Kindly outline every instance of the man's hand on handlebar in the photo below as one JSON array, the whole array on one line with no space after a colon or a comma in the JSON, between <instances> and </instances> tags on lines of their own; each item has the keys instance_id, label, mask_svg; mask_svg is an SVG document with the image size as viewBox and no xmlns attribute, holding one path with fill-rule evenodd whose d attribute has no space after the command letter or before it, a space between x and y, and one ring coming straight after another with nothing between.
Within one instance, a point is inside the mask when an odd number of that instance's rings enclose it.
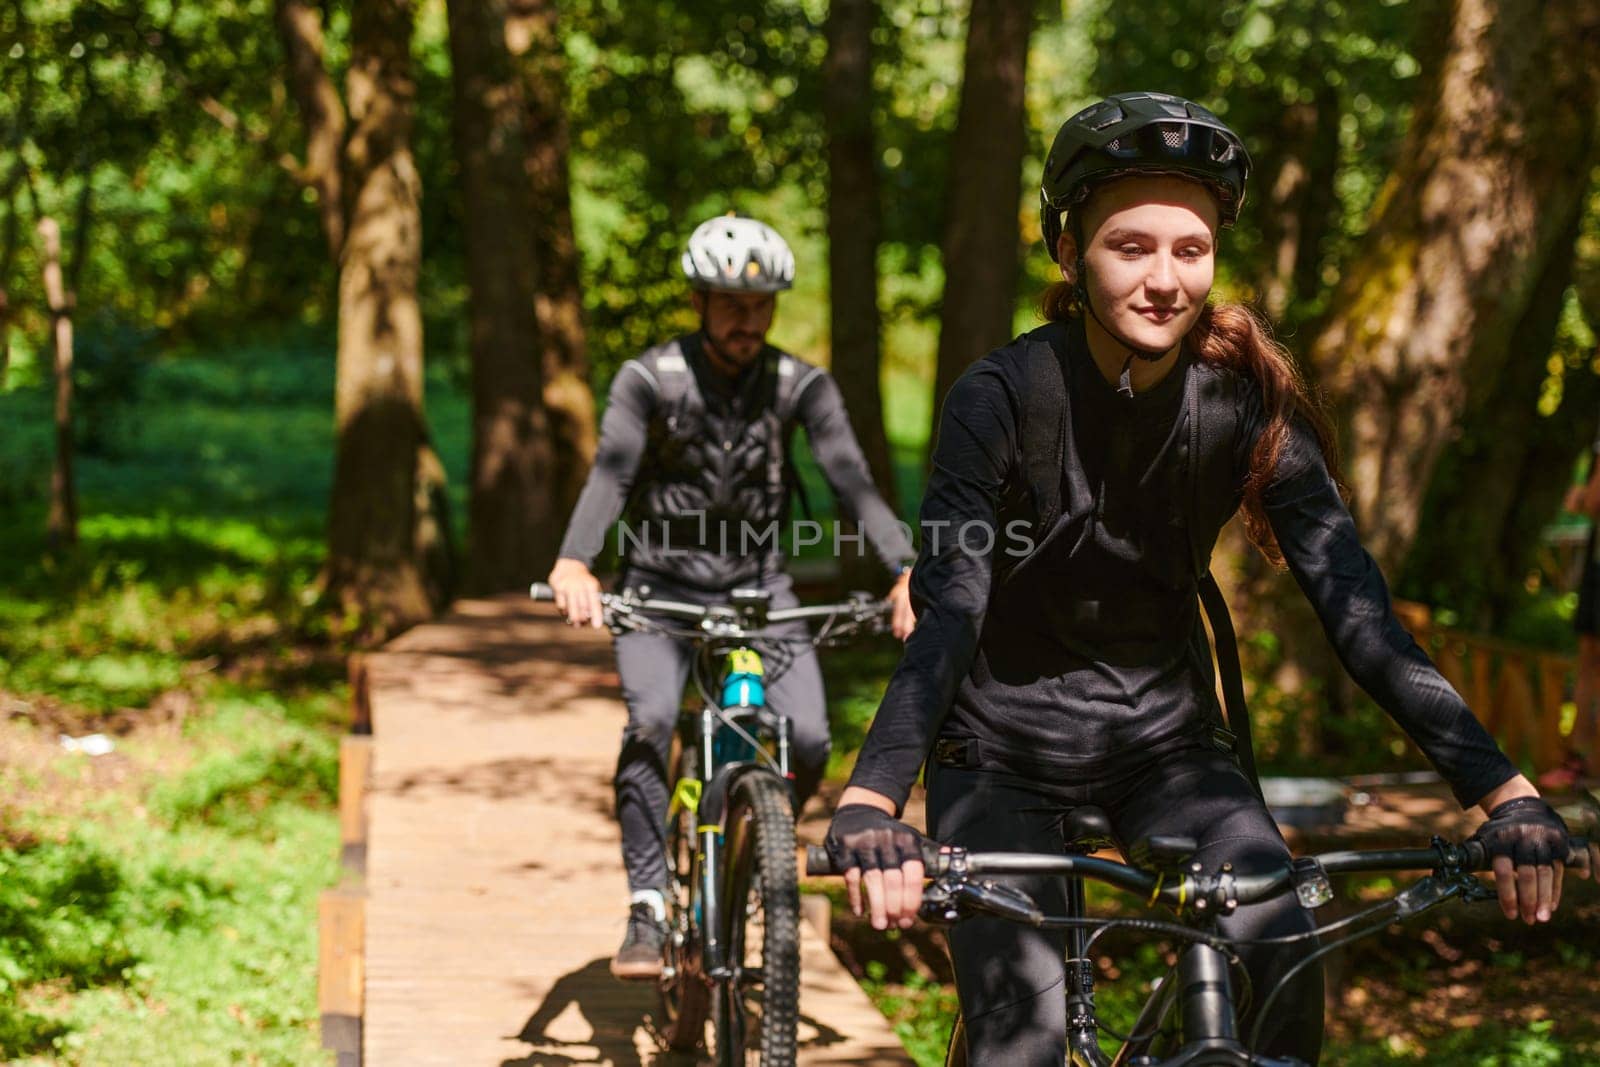
<instances>
[{"instance_id":1,"label":"man's hand on handlebar","mask_svg":"<svg viewBox=\"0 0 1600 1067\"><path fill-rule=\"evenodd\" d=\"M563 558L557 560L546 582L553 591L556 605L572 626L590 625L596 628L604 627L604 614L601 599L601 585L585 563L575 559Z\"/></svg>"},{"instance_id":2,"label":"man's hand on handlebar","mask_svg":"<svg viewBox=\"0 0 1600 1067\"><path fill-rule=\"evenodd\" d=\"M911 605L909 587L910 570L907 570L900 575L886 597L891 613L891 631L895 638L904 641L909 637L915 625L915 615Z\"/></svg>"},{"instance_id":3,"label":"man's hand on handlebar","mask_svg":"<svg viewBox=\"0 0 1600 1067\"><path fill-rule=\"evenodd\" d=\"M852 913L861 916L863 888L872 927L881 931L892 925L907 929L913 924L921 903L925 870L922 858L926 841L920 833L893 818L894 805L886 796L855 786L846 788L828 831L824 845L835 867L844 873Z\"/></svg>"}]
</instances>

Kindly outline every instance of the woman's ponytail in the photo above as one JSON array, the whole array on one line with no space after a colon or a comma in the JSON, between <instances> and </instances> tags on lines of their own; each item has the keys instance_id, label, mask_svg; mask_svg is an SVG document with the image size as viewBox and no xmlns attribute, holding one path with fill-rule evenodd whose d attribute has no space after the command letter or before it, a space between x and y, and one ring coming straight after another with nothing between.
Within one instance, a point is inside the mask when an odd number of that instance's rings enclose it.
<instances>
[{"instance_id":1,"label":"woman's ponytail","mask_svg":"<svg viewBox=\"0 0 1600 1067\"><path fill-rule=\"evenodd\" d=\"M1290 434L1291 423L1297 414L1314 432L1326 466L1341 493L1345 492L1335 439L1328 417L1307 386L1288 351L1272 337L1269 326L1253 309L1239 304L1207 304L1185 339L1203 361L1249 377L1259 385L1267 421L1253 448L1241 506L1247 539L1274 565L1282 565L1283 557L1267 518L1263 497Z\"/></svg>"}]
</instances>

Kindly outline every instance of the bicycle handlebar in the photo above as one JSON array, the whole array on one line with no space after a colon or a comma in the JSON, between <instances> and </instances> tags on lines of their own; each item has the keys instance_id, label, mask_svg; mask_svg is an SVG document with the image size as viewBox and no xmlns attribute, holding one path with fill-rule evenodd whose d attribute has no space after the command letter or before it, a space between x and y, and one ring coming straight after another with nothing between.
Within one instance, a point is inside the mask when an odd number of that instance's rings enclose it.
<instances>
[{"instance_id":1,"label":"bicycle handlebar","mask_svg":"<svg viewBox=\"0 0 1600 1067\"><path fill-rule=\"evenodd\" d=\"M1181 909L1184 905L1227 909L1277 896L1295 886L1296 871L1293 865L1256 875L1234 875L1229 868L1207 875L1197 862L1175 872L1155 872L1094 856L1011 852L974 852L957 849L924 855L930 876L939 877L954 872L974 875L1049 874L1089 878ZM1325 874L1451 869L1464 872L1488 871L1492 866L1481 842L1470 840L1457 844L1436 838L1433 847L1422 849L1340 851L1309 857ZM808 876L840 876L823 847L807 847L806 872ZM1566 865L1586 871L1590 860L1586 839L1570 836Z\"/></svg>"},{"instance_id":2,"label":"bicycle handlebar","mask_svg":"<svg viewBox=\"0 0 1600 1067\"><path fill-rule=\"evenodd\" d=\"M735 622L740 608L730 604L707 605L659 599L634 599L615 594L601 593L601 603L607 614L620 613L631 617L642 614L662 615L692 623L701 623L721 616ZM768 626L799 620L824 619L847 613L862 613L861 621L887 613L888 602L880 598L873 598L863 595L832 603L769 610L764 613L763 624ZM547 583L536 582L530 586L530 598L536 601L554 602L554 590Z\"/></svg>"}]
</instances>

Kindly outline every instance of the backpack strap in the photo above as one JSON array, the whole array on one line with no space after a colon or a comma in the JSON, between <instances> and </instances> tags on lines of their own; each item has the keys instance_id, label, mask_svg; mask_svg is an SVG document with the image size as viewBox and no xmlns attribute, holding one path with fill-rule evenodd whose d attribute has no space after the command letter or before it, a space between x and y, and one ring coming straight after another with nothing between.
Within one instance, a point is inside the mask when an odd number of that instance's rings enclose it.
<instances>
[{"instance_id":1,"label":"backpack strap","mask_svg":"<svg viewBox=\"0 0 1600 1067\"><path fill-rule=\"evenodd\" d=\"M1254 755L1248 708L1244 692L1237 639L1226 600L1210 568L1209 547L1200 543L1194 529L1202 514L1201 495L1210 482L1201 475L1208 462L1218 462L1231 456L1231 444L1237 429L1237 417L1230 384L1195 360L1187 369L1185 401L1188 407L1190 436L1191 548L1200 604L1210 625L1227 722L1215 724L1221 729L1217 737L1227 745L1258 796L1263 795Z\"/></svg>"},{"instance_id":2,"label":"backpack strap","mask_svg":"<svg viewBox=\"0 0 1600 1067\"><path fill-rule=\"evenodd\" d=\"M1068 416L1067 373L1063 365L1064 351L1042 339L1030 339L1027 343L1025 357L1027 394L1024 398L1021 444L1025 480L1035 513L1035 544L1039 543L1060 517Z\"/></svg>"},{"instance_id":3,"label":"backpack strap","mask_svg":"<svg viewBox=\"0 0 1600 1067\"><path fill-rule=\"evenodd\" d=\"M813 509L789 447L794 421L801 397L823 372L821 368L810 365L784 352L773 350L777 357L768 369L774 384L771 412L775 422L771 433L776 455L769 457L769 481L775 478L774 491L786 493L791 492L798 496L802 515L809 521L813 519Z\"/></svg>"}]
</instances>

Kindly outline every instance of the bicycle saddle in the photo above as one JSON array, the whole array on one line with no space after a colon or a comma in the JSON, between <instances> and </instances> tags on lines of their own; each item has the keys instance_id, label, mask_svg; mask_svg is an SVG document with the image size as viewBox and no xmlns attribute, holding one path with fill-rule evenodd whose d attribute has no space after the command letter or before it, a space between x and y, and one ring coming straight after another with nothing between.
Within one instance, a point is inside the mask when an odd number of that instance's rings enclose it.
<instances>
[{"instance_id":1,"label":"bicycle saddle","mask_svg":"<svg viewBox=\"0 0 1600 1067\"><path fill-rule=\"evenodd\" d=\"M1109 817L1101 808L1086 805L1073 808L1064 814L1061 825L1064 844L1069 851L1087 854L1115 847Z\"/></svg>"}]
</instances>

